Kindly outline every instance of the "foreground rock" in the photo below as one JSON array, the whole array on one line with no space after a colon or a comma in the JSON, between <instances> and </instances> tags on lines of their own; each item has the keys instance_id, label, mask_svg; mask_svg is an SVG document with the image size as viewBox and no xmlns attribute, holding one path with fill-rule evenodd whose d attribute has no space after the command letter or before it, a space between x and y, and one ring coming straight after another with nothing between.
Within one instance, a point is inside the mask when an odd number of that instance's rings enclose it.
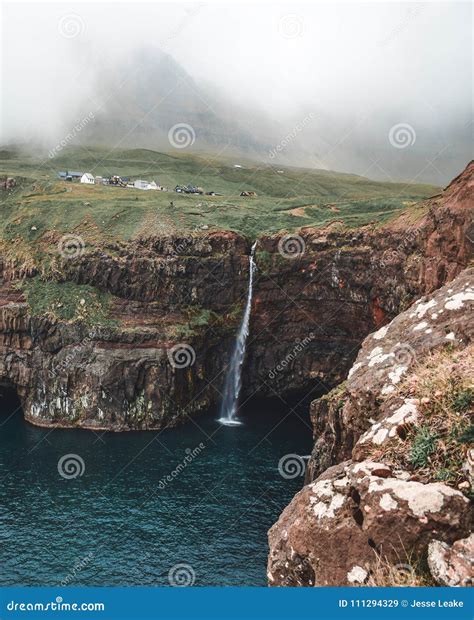
<instances>
[{"instance_id":1,"label":"foreground rock","mask_svg":"<svg viewBox=\"0 0 474 620\"><path fill-rule=\"evenodd\" d=\"M315 444L308 470L308 484L296 495L269 532L268 580L270 585L340 586L349 584L398 585L392 581L377 582L380 566L406 565L414 573L429 551L429 565L436 580L447 585L459 585L466 577L466 561L472 540L455 542L469 535L472 525L472 507L466 495L471 489L470 464L472 460L472 414L474 410L474 392L472 388L472 370L474 363L474 269L467 269L452 282L429 296L421 299L387 325L366 338L345 385L313 404L312 414L315 427Z\"/></svg>"},{"instance_id":2,"label":"foreground rock","mask_svg":"<svg viewBox=\"0 0 474 620\"><path fill-rule=\"evenodd\" d=\"M452 587L459 586L464 587L473 585L474 573L473 567L474 557L474 534L471 534L469 537L455 541L451 546L446 543L439 540L434 540L430 543L428 551L428 562L431 573L439 585Z\"/></svg>"},{"instance_id":3,"label":"foreground rock","mask_svg":"<svg viewBox=\"0 0 474 620\"><path fill-rule=\"evenodd\" d=\"M407 549L418 556L425 551L434 534L440 540L450 542L468 534L470 522L470 507L468 499L460 492L440 483L423 484L405 479L402 471L397 478L384 463L364 462L333 467L298 493L269 532L270 554L268 564L268 584L275 586L336 586L364 583L377 565L378 559L394 564L407 562Z\"/></svg>"}]
</instances>

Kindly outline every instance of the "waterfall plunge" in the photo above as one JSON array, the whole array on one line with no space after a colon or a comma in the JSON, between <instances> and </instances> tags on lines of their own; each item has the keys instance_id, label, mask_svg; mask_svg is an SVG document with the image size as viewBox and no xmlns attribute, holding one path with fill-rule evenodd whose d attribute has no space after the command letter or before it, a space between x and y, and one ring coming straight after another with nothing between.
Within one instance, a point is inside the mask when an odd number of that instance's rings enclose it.
<instances>
[{"instance_id":1,"label":"waterfall plunge","mask_svg":"<svg viewBox=\"0 0 474 620\"><path fill-rule=\"evenodd\" d=\"M240 326L225 382L223 398L221 406L219 422L224 425L233 426L242 424L237 417L238 400L241 388L242 378L242 369L246 348L246 343L249 331L249 325L253 292L253 280L256 267L254 259L255 250L257 242L255 242L251 249L251 253L249 257L249 285L246 305L241 325Z\"/></svg>"}]
</instances>

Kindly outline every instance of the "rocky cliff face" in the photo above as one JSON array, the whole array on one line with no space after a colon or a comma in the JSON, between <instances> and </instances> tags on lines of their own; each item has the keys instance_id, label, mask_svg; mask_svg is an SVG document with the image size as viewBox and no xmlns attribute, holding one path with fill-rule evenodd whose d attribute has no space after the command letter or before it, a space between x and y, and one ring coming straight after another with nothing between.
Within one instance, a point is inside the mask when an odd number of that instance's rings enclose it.
<instances>
[{"instance_id":1,"label":"rocky cliff face","mask_svg":"<svg viewBox=\"0 0 474 620\"><path fill-rule=\"evenodd\" d=\"M473 470L472 417L474 410L472 372L474 358L474 269L466 269L453 281L432 294L422 298L388 324L366 338L345 384L313 404L312 413L316 440L308 471L309 483L295 497L269 532L268 576L270 585L399 585L408 578L408 585L416 585L427 557L432 577L443 585L470 585L473 574L466 558L472 548L472 537L467 539L472 527L472 509L468 498L474 486Z\"/></svg>"},{"instance_id":2,"label":"rocky cliff face","mask_svg":"<svg viewBox=\"0 0 474 620\"><path fill-rule=\"evenodd\" d=\"M137 243L128 247L110 246L62 262L59 271L59 282L73 282L80 293L84 284L110 294L110 311L106 322L62 321L50 315L36 314L15 286L18 282L16 266L1 264L2 294L0 298L0 385L15 387L20 397L27 420L39 425L77 426L109 430L157 429L183 420L216 402L223 379L222 369L233 340L246 283L246 243L240 237L223 233L202 238L154 240ZM87 315L87 302L79 295L78 304L84 303L84 319Z\"/></svg>"},{"instance_id":3,"label":"rocky cliff face","mask_svg":"<svg viewBox=\"0 0 474 620\"><path fill-rule=\"evenodd\" d=\"M364 338L371 332L392 319L421 295L431 292L456 276L468 263L474 249L474 162L471 162L462 174L451 183L443 193L384 227L366 227L349 231L336 223L328 229L301 229L298 235L266 237L259 239L257 258L259 269L256 285L252 329L252 344L250 348L245 384L249 390L265 395L284 394L291 390L317 395L345 379ZM304 346L295 348L297 341L305 341Z\"/></svg>"},{"instance_id":4,"label":"rocky cliff face","mask_svg":"<svg viewBox=\"0 0 474 620\"><path fill-rule=\"evenodd\" d=\"M84 320L89 302L78 294L74 320L59 317L43 305L37 308L21 294L33 278L45 277L37 265L25 266L6 253L0 265L0 383L17 389L27 419L36 424L91 427L117 430L155 428L176 423L218 402L225 371L247 291L249 241L231 232L202 232L179 238L144 238L127 243L90 247L76 256L58 257L58 236L51 232L47 278L61 285L91 288L109 296L107 321ZM257 249L257 271L244 385L245 396L299 395L318 396L344 379L366 335L390 320L415 298L433 290L455 277L467 264L472 250L472 197L474 167L473 163L442 193L383 228L375 225L351 231L336 223L326 230L305 229L290 238L281 235L259 238Z\"/></svg>"}]
</instances>

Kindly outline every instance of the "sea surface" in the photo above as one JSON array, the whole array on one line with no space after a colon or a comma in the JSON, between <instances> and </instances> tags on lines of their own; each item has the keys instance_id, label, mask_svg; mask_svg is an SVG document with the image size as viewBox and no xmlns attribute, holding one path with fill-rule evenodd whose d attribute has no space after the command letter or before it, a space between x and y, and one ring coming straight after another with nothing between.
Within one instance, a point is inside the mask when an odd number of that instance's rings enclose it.
<instances>
[{"instance_id":1,"label":"sea surface","mask_svg":"<svg viewBox=\"0 0 474 620\"><path fill-rule=\"evenodd\" d=\"M158 432L99 433L82 430L43 429L27 424L14 396L4 395L0 399L0 585L117 585L168 585L172 583L225 586L266 585L267 531L303 482L302 475L287 479L279 473L278 463L287 454L308 455L311 447L311 433L307 411L291 412L291 407L278 404L253 402L245 407L242 426L224 427L217 422L217 412L210 412L176 428Z\"/></svg>"}]
</instances>

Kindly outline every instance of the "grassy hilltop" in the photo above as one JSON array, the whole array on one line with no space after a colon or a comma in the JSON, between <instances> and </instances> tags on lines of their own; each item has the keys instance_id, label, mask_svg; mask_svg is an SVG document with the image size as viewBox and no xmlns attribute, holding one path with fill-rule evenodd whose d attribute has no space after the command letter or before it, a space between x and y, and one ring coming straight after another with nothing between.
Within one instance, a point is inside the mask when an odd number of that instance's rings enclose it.
<instances>
[{"instance_id":1,"label":"grassy hilltop","mask_svg":"<svg viewBox=\"0 0 474 620\"><path fill-rule=\"evenodd\" d=\"M18 149L0 149L0 175L16 177L18 185L12 192L0 192L0 235L6 243L14 240L35 244L49 229L64 233L86 229L98 239L129 239L140 235L163 234L202 228L232 230L252 237L281 230L292 231L302 226L323 226L335 220L352 227L373 222L377 224L388 220L414 203L436 193L439 189L430 185L376 182L356 175L297 168L273 168L267 165L184 154L166 154L143 149L127 150L110 150L102 148L67 147L54 158L28 155ZM178 184L195 184L207 191L217 191L221 196L184 195L173 192L150 191L70 183L58 179L56 173L66 169L106 176L115 174L155 181L171 190ZM242 190L256 191L257 196L250 198L239 197Z\"/></svg>"}]
</instances>

